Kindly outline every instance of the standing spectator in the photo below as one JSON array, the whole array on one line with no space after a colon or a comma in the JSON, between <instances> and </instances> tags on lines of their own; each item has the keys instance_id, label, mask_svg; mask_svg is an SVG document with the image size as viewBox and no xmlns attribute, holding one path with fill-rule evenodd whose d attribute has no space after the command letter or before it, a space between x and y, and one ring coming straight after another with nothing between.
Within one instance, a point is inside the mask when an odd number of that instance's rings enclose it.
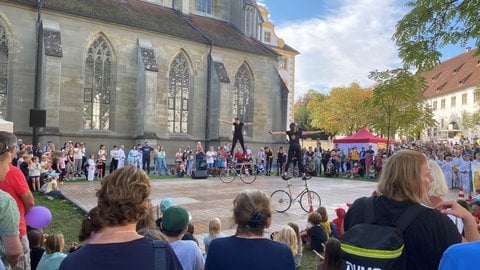
<instances>
[{"instance_id":1,"label":"standing spectator","mask_svg":"<svg viewBox=\"0 0 480 270\"><path fill-rule=\"evenodd\" d=\"M54 234L49 234L45 242L46 251L44 253L37 266L37 270L58 270L61 263L67 255L63 253L63 251L65 244L63 234L59 233L52 233Z\"/></svg>"},{"instance_id":2,"label":"standing spectator","mask_svg":"<svg viewBox=\"0 0 480 270\"><path fill-rule=\"evenodd\" d=\"M140 147L139 143L138 145L134 145L128 154L128 164L135 167L140 168L141 166L140 161L141 163L141 154L138 150L139 146Z\"/></svg>"},{"instance_id":3,"label":"standing spectator","mask_svg":"<svg viewBox=\"0 0 480 270\"><path fill-rule=\"evenodd\" d=\"M196 147L195 158L196 165L195 168L196 170L200 170L201 169L205 154L203 147L201 143L202 142L198 142Z\"/></svg>"},{"instance_id":4,"label":"standing spectator","mask_svg":"<svg viewBox=\"0 0 480 270\"><path fill-rule=\"evenodd\" d=\"M32 188L33 191L39 191L40 187L40 176L41 166L39 162L39 158L37 156L33 156L29 165L29 175Z\"/></svg>"},{"instance_id":5,"label":"standing spectator","mask_svg":"<svg viewBox=\"0 0 480 270\"><path fill-rule=\"evenodd\" d=\"M22 250L22 245L19 234L19 221L21 217L19 212L19 208L15 203L14 199L7 193L0 189L0 257L3 258L3 264L7 266L16 266L21 256L25 256ZM15 140L11 143L10 139L13 134L5 132L0 132L0 182L3 186L6 175L10 168L15 168L11 164L12 158L16 150L15 145ZM24 192L29 192L28 186L23 186ZM23 174L19 171L15 174L23 177ZM21 260L19 265L23 265L24 260ZM26 185L26 182L24 178L23 180Z\"/></svg>"},{"instance_id":6,"label":"standing spectator","mask_svg":"<svg viewBox=\"0 0 480 270\"><path fill-rule=\"evenodd\" d=\"M103 179L99 190L96 194L98 198L98 218L103 226L97 239L68 255L63 261L60 267L61 270L106 269L126 270L131 269L155 269L153 240L139 235L136 231L137 223L145 219L150 213L149 195L151 191L150 180L143 170L130 166L126 166L113 172ZM182 269L170 245L166 244L165 257L167 265L166 269Z\"/></svg>"},{"instance_id":7,"label":"standing spectator","mask_svg":"<svg viewBox=\"0 0 480 270\"><path fill-rule=\"evenodd\" d=\"M156 170L158 174L159 175L168 175L168 169L165 158L166 158L166 153L164 147L159 145L158 148L159 148L157 152L157 166Z\"/></svg>"},{"instance_id":8,"label":"standing spectator","mask_svg":"<svg viewBox=\"0 0 480 270\"><path fill-rule=\"evenodd\" d=\"M269 176L270 176L272 170L273 160L273 153L271 148L267 146L268 147L265 147L266 165L266 175Z\"/></svg>"},{"instance_id":9,"label":"standing spectator","mask_svg":"<svg viewBox=\"0 0 480 270\"><path fill-rule=\"evenodd\" d=\"M94 154L90 154L89 158L87 161L87 180L89 181L93 181L95 177L96 168L96 164L94 159L95 157L95 155Z\"/></svg>"},{"instance_id":10,"label":"standing spectator","mask_svg":"<svg viewBox=\"0 0 480 270\"><path fill-rule=\"evenodd\" d=\"M119 159L118 148L115 144L110 152L111 161L110 164L110 173L111 173L118 168L118 163Z\"/></svg>"},{"instance_id":11,"label":"standing spectator","mask_svg":"<svg viewBox=\"0 0 480 270\"><path fill-rule=\"evenodd\" d=\"M82 157L83 155L82 148L79 142L76 142L74 145L73 149L74 165L74 177L81 177L83 173L82 168Z\"/></svg>"},{"instance_id":12,"label":"standing spectator","mask_svg":"<svg viewBox=\"0 0 480 270\"><path fill-rule=\"evenodd\" d=\"M315 176L321 176L321 171L322 162L321 164L322 156L322 151L321 147L316 147L314 150L314 154L315 172Z\"/></svg>"},{"instance_id":13,"label":"standing spectator","mask_svg":"<svg viewBox=\"0 0 480 270\"><path fill-rule=\"evenodd\" d=\"M213 169L215 159L217 154L213 146L210 146L208 151L207 151L205 156L207 168L209 171L212 167Z\"/></svg>"},{"instance_id":14,"label":"standing spectator","mask_svg":"<svg viewBox=\"0 0 480 270\"><path fill-rule=\"evenodd\" d=\"M68 181L69 180L75 175L74 166L74 158L73 149L69 149L66 156L66 162L65 177Z\"/></svg>"},{"instance_id":15,"label":"standing spectator","mask_svg":"<svg viewBox=\"0 0 480 270\"><path fill-rule=\"evenodd\" d=\"M177 152L175 154L175 162L176 168L175 166L175 171L178 172L183 161L183 153L181 148L178 148Z\"/></svg>"},{"instance_id":16,"label":"standing spectator","mask_svg":"<svg viewBox=\"0 0 480 270\"><path fill-rule=\"evenodd\" d=\"M286 161L286 155L284 151L284 147L282 145L277 152L277 175L283 175L284 171L284 165Z\"/></svg>"},{"instance_id":17,"label":"standing spectator","mask_svg":"<svg viewBox=\"0 0 480 270\"><path fill-rule=\"evenodd\" d=\"M118 150L118 164L117 168L121 168L125 166L125 161L126 157L125 152L125 146L121 144Z\"/></svg>"},{"instance_id":18,"label":"standing spectator","mask_svg":"<svg viewBox=\"0 0 480 270\"><path fill-rule=\"evenodd\" d=\"M265 193L261 191L246 191L239 194L233 202L233 219L237 226L236 232L234 236L219 238L212 241L209 246L205 266L205 270L227 269L239 269L260 270L267 269L284 270L290 270L295 269L295 265L292 252L288 246L263 237L264 230L272 225L272 210L269 196Z\"/></svg>"},{"instance_id":19,"label":"standing spectator","mask_svg":"<svg viewBox=\"0 0 480 270\"><path fill-rule=\"evenodd\" d=\"M152 153L154 149L150 146L148 141L145 141L144 145L140 148L140 150L142 154L142 166L143 170L147 172L147 174L150 174L151 154Z\"/></svg>"},{"instance_id":20,"label":"standing spectator","mask_svg":"<svg viewBox=\"0 0 480 270\"><path fill-rule=\"evenodd\" d=\"M106 155L105 145L101 144L98 151L97 156L98 163L97 164L97 170L101 171L100 175L98 175L99 178L103 178L105 175L106 163L107 153Z\"/></svg>"}]
</instances>

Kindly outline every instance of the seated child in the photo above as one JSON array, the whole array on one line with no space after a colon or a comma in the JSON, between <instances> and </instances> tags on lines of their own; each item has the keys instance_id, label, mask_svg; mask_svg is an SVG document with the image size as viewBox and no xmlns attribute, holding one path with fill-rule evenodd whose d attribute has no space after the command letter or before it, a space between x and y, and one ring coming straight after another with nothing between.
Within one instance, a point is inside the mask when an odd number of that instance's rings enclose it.
<instances>
[{"instance_id":1,"label":"seated child","mask_svg":"<svg viewBox=\"0 0 480 270\"><path fill-rule=\"evenodd\" d=\"M59 178L59 173L52 173L46 178L47 184L46 190L45 191L45 195L47 195L49 199L53 199L56 197L63 197L63 193L62 192L59 188L58 182Z\"/></svg>"},{"instance_id":2,"label":"seated child","mask_svg":"<svg viewBox=\"0 0 480 270\"><path fill-rule=\"evenodd\" d=\"M320 213L316 212L313 212L309 214L307 222L311 225L309 228L300 233L301 238L306 237L308 242L313 250L320 253L323 252L323 245L328 239L327 235L321 224L322 217Z\"/></svg>"},{"instance_id":3,"label":"seated child","mask_svg":"<svg viewBox=\"0 0 480 270\"><path fill-rule=\"evenodd\" d=\"M358 177L359 175L359 168L360 170L358 163L354 163L354 165L351 170L350 174L350 178Z\"/></svg>"},{"instance_id":4,"label":"seated child","mask_svg":"<svg viewBox=\"0 0 480 270\"><path fill-rule=\"evenodd\" d=\"M43 232L40 230L34 229L29 231L27 236L29 241L30 253L31 270L36 270L37 266L45 251L44 247L43 249L44 236Z\"/></svg>"},{"instance_id":5,"label":"seated child","mask_svg":"<svg viewBox=\"0 0 480 270\"><path fill-rule=\"evenodd\" d=\"M63 260L67 255L63 251L65 245L64 240L63 234L59 233L53 233L48 236L45 242L46 251L43 255L38 264L37 270L44 270L59 269L60 265Z\"/></svg>"}]
</instances>

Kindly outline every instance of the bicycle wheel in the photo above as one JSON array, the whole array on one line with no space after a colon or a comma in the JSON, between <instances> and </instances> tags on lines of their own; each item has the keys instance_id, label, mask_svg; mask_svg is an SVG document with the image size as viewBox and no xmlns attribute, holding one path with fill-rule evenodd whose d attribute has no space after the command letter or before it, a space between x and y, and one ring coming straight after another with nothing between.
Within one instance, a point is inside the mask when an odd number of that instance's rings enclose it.
<instances>
[{"instance_id":1,"label":"bicycle wheel","mask_svg":"<svg viewBox=\"0 0 480 270\"><path fill-rule=\"evenodd\" d=\"M271 200L272 208L276 211L282 213L286 211L290 208L292 202L292 198L291 197L286 191L282 190L275 190L271 195Z\"/></svg>"},{"instance_id":2,"label":"bicycle wheel","mask_svg":"<svg viewBox=\"0 0 480 270\"><path fill-rule=\"evenodd\" d=\"M301 207L305 212L309 213L315 211L321 204L321 199L318 193L314 191L310 190L308 190L303 193L300 198L300 203Z\"/></svg>"},{"instance_id":3,"label":"bicycle wheel","mask_svg":"<svg viewBox=\"0 0 480 270\"><path fill-rule=\"evenodd\" d=\"M240 177L240 178L244 183L249 184L253 183L256 179L257 175L252 169L246 168L244 167L242 170Z\"/></svg>"},{"instance_id":4,"label":"bicycle wheel","mask_svg":"<svg viewBox=\"0 0 480 270\"><path fill-rule=\"evenodd\" d=\"M225 168L220 171L219 176L220 180L224 183L232 183L235 178L237 174L235 170L231 168Z\"/></svg>"}]
</instances>

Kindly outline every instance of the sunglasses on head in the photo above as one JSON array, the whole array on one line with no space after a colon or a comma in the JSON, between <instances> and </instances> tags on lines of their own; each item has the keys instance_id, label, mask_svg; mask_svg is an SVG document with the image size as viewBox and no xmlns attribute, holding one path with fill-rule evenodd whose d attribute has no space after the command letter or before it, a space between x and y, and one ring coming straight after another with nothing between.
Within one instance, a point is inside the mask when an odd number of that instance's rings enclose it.
<instances>
[{"instance_id":1,"label":"sunglasses on head","mask_svg":"<svg viewBox=\"0 0 480 270\"><path fill-rule=\"evenodd\" d=\"M8 152L9 152L10 148L9 146L4 143L0 143L0 156Z\"/></svg>"}]
</instances>

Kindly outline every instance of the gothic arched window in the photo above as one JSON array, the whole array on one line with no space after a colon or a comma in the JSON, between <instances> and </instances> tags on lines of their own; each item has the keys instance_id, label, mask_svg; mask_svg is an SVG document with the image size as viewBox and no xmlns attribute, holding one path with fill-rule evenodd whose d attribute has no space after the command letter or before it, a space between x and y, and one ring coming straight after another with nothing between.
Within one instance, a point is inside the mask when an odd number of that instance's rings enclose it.
<instances>
[{"instance_id":1,"label":"gothic arched window","mask_svg":"<svg viewBox=\"0 0 480 270\"><path fill-rule=\"evenodd\" d=\"M179 53L170 65L169 77L168 106L168 133L188 133L189 104L190 90L190 68L184 53Z\"/></svg>"},{"instance_id":2,"label":"gothic arched window","mask_svg":"<svg viewBox=\"0 0 480 270\"><path fill-rule=\"evenodd\" d=\"M241 121L246 122L251 122L250 107L250 96L252 92L252 77L249 68L244 63L239 69L235 75L235 79L233 96L233 100L232 109L233 117L238 117Z\"/></svg>"},{"instance_id":3,"label":"gothic arched window","mask_svg":"<svg viewBox=\"0 0 480 270\"><path fill-rule=\"evenodd\" d=\"M0 118L6 119L7 115L8 95L8 60L9 52L8 41L4 27L0 24Z\"/></svg>"},{"instance_id":4,"label":"gothic arched window","mask_svg":"<svg viewBox=\"0 0 480 270\"><path fill-rule=\"evenodd\" d=\"M112 56L110 48L103 37L98 37L89 48L86 56L85 75L84 101L83 114L83 128L91 130L109 130L110 126L110 98L112 87L111 73L112 71Z\"/></svg>"}]
</instances>

